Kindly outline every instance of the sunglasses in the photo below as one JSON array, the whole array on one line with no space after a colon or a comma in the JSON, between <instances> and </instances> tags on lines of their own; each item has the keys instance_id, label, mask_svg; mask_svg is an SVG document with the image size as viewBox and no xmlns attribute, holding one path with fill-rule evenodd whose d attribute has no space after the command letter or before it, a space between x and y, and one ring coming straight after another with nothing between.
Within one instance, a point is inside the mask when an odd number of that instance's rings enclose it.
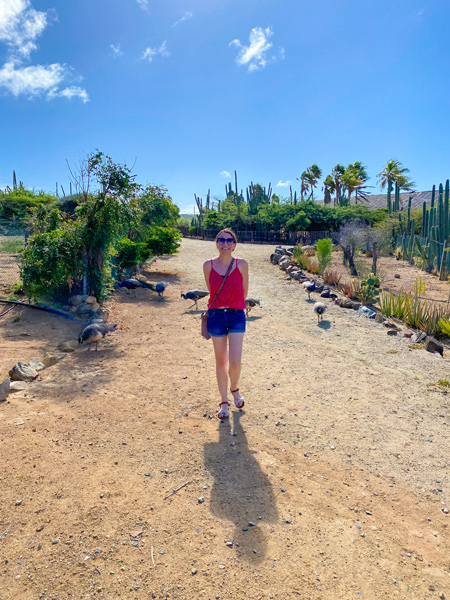
<instances>
[{"instance_id":1,"label":"sunglasses","mask_svg":"<svg viewBox=\"0 0 450 600\"><path fill-rule=\"evenodd\" d=\"M218 237L216 240L217 243L222 245L225 244L230 245L235 243L235 240L232 238L228 238Z\"/></svg>"}]
</instances>

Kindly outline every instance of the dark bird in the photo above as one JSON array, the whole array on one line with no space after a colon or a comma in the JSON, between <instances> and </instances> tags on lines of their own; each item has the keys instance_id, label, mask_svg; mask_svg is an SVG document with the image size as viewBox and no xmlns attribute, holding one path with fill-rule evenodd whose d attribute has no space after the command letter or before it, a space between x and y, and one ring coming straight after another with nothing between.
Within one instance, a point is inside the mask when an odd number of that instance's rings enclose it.
<instances>
[{"instance_id":1,"label":"dark bird","mask_svg":"<svg viewBox=\"0 0 450 600\"><path fill-rule=\"evenodd\" d=\"M115 331L117 324L115 323L111 324L101 323L94 323L87 326L82 332L78 338L79 344L87 344L87 351L89 351L92 343L96 343L96 352L98 349L98 341L105 337L106 334Z\"/></svg>"},{"instance_id":2,"label":"dark bird","mask_svg":"<svg viewBox=\"0 0 450 600\"><path fill-rule=\"evenodd\" d=\"M307 293L308 293L308 299L310 299L310 293L316 291L316 280L311 281L313 282L309 281L302 283L302 285Z\"/></svg>"},{"instance_id":3,"label":"dark bird","mask_svg":"<svg viewBox=\"0 0 450 600\"><path fill-rule=\"evenodd\" d=\"M190 308L195 305L196 309L197 310L198 310L198 306L197 304L198 300L203 298L209 295L209 291L205 290L201 290L196 289L188 291L184 295L182 292L181 297L184 299L194 300L194 304L189 307Z\"/></svg>"},{"instance_id":4,"label":"dark bird","mask_svg":"<svg viewBox=\"0 0 450 600\"><path fill-rule=\"evenodd\" d=\"M253 308L258 305L259 307L260 305L260 300L258 299L252 298L248 298L245 300L246 308L246 315L248 318L248 313L250 312L251 308Z\"/></svg>"},{"instance_id":5,"label":"dark bird","mask_svg":"<svg viewBox=\"0 0 450 600\"><path fill-rule=\"evenodd\" d=\"M129 279L123 281L123 282L119 283L119 287L124 287L129 290L139 288L139 287L144 288L153 289L151 290L156 291L154 286L152 284L138 280L134 278L129 278Z\"/></svg>"},{"instance_id":6,"label":"dark bird","mask_svg":"<svg viewBox=\"0 0 450 600\"><path fill-rule=\"evenodd\" d=\"M166 283L168 282L159 282L153 287L150 289L154 289L158 294L161 301L162 299L162 297L165 290L168 284ZM148 285L152 285L154 284L150 284Z\"/></svg>"},{"instance_id":7,"label":"dark bird","mask_svg":"<svg viewBox=\"0 0 450 600\"><path fill-rule=\"evenodd\" d=\"M314 306L314 312L317 314L318 318L318 323L320 319L321 321L323 316L323 315L326 310L326 305L322 302L316 302Z\"/></svg>"}]
</instances>

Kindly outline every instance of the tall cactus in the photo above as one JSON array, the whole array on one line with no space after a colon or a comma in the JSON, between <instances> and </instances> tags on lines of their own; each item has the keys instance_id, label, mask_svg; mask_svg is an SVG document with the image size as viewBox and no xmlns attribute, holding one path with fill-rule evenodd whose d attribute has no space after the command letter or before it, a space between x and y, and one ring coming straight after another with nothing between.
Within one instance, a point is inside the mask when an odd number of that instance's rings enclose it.
<instances>
[{"instance_id":1,"label":"tall cactus","mask_svg":"<svg viewBox=\"0 0 450 600\"><path fill-rule=\"evenodd\" d=\"M17 184L16 173L14 169L13 172L13 189L16 190L17 190Z\"/></svg>"}]
</instances>

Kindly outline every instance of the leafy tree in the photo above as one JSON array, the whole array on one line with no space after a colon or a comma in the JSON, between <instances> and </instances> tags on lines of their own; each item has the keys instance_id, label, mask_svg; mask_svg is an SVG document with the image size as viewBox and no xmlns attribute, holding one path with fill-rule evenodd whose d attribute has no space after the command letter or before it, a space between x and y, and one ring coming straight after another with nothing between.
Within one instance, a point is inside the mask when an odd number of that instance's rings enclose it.
<instances>
[{"instance_id":1,"label":"leafy tree","mask_svg":"<svg viewBox=\"0 0 450 600\"><path fill-rule=\"evenodd\" d=\"M169 255L178 252L178 250L182 236L181 232L178 229L156 226L150 228L149 233L145 241L146 246L152 255Z\"/></svg>"},{"instance_id":2,"label":"leafy tree","mask_svg":"<svg viewBox=\"0 0 450 600\"><path fill-rule=\"evenodd\" d=\"M322 276L324 271L330 263L332 259L332 251L333 247L332 240L328 238L318 239L317 244L317 257L319 264L319 272Z\"/></svg>"},{"instance_id":3,"label":"leafy tree","mask_svg":"<svg viewBox=\"0 0 450 600\"><path fill-rule=\"evenodd\" d=\"M311 222L308 218L303 210L299 210L294 217L290 218L286 223L286 229L290 231L303 231L307 229Z\"/></svg>"},{"instance_id":4,"label":"leafy tree","mask_svg":"<svg viewBox=\"0 0 450 600\"><path fill-rule=\"evenodd\" d=\"M138 203L139 207L142 212L141 221L143 225L167 226L171 227L177 224L179 217L179 208L173 203L172 199L164 186L154 186L148 185L139 197Z\"/></svg>"},{"instance_id":5,"label":"leafy tree","mask_svg":"<svg viewBox=\"0 0 450 600\"><path fill-rule=\"evenodd\" d=\"M307 179L311 193L311 200L313 200L313 195L314 189L317 185L323 173L316 163L307 168Z\"/></svg>"}]
</instances>

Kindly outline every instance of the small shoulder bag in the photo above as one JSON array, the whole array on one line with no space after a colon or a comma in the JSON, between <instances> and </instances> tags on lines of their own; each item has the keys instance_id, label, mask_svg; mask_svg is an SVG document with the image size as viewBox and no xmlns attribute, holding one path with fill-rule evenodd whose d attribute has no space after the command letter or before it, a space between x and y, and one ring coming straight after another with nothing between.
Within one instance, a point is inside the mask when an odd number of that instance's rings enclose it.
<instances>
[{"instance_id":1,"label":"small shoulder bag","mask_svg":"<svg viewBox=\"0 0 450 600\"><path fill-rule=\"evenodd\" d=\"M208 310L203 312L201 316L201 336L208 340L211 338L207 330L207 324ZM230 264L223 280L212 301L211 306L213 305L217 298L224 285L227 278L232 269L234 261L234 257Z\"/></svg>"}]
</instances>

